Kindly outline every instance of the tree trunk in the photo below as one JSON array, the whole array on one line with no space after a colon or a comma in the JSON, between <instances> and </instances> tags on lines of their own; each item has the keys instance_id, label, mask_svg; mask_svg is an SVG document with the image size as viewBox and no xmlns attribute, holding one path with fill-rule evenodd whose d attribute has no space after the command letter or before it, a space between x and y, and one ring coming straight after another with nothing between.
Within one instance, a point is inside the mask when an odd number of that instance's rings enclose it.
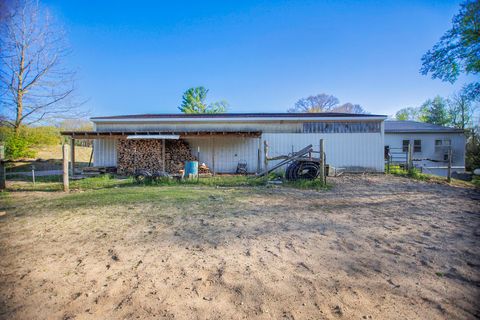
<instances>
[{"instance_id":1,"label":"tree trunk","mask_svg":"<svg viewBox=\"0 0 480 320\"><path fill-rule=\"evenodd\" d=\"M23 114L23 96L24 92L23 84L25 68L25 46L22 44L21 48L18 77L17 95L16 104L16 118L14 128L15 135L18 135L19 129L21 125Z\"/></svg>"}]
</instances>

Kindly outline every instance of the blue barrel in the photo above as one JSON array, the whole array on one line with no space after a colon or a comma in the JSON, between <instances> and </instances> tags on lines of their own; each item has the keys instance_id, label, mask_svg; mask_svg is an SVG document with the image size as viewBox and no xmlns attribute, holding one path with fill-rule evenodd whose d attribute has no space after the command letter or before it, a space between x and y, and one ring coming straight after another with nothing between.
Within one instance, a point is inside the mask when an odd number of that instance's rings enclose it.
<instances>
[{"instance_id":1,"label":"blue barrel","mask_svg":"<svg viewBox=\"0 0 480 320\"><path fill-rule=\"evenodd\" d=\"M185 171L184 176L188 178L188 177L193 176L195 177L198 176L198 161L186 161L185 164Z\"/></svg>"}]
</instances>

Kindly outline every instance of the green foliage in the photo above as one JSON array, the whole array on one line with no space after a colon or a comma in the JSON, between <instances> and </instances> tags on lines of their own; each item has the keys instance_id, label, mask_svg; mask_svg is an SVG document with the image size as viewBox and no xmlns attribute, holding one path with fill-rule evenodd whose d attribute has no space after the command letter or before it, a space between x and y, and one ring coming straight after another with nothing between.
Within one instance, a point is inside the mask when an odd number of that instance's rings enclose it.
<instances>
[{"instance_id":1,"label":"green foliage","mask_svg":"<svg viewBox=\"0 0 480 320\"><path fill-rule=\"evenodd\" d=\"M480 72L480 0L468 0L461 4L459 13L453 17L452 28L445 33L437 44L422 57L422 67L420 71L423 75L431 74L432 78L437 78L447 82L454 83L458 78L460 74L475 75ZM467 87L466 90L472 97L479 97L480 93L480 83L474 82Z\"/></svg>"},{"instance_id":2,"label":"green foliage","mask_svg":"<svg viewBox=\"0 0 480 320\"><path fill-rule=\"evenodd\" d=\"M426 122L428 112L428 108L422 105L421 107L409 107L401 109L396 113L395 117L397 120L401 120L406 121L406 120L413 121L417 121Z\"/></svg>"},{"instance_id":3,"label":"green foliage","mask_svg":"<svg viewBox=\"0 0 480 320\"><path fill-rule=\"evenodd\" d=\"M421 106L421 110L427 110L426 116L426 120L425 122L439 125L446 126L451 123L451 119L450 114L448 108L447 100L437 95L434 99L429 99Z\"/></svg>"},{"instance_id":4,"label":"green foliage","mask_svg":"<svg viewBox=\"0 0 480 320\"><path fill-rule=\"evenodd\" d=\"M474 176L472 180L473 185L478 188L480 188L480 176Z\"/></svg>"},{"instance_id":5,"label":"green foliage","mask_svg":"<svg viewBox=\"0 0 480 320\"><path fill-rule=\"evenodd\" d=\"M226 112L229 104L225 101L220 101L212 103L209 106L206 102L206 98L209 90L201 86L200 87L190 88L183 93L182 99L182 103L179 109L182 112L188 114L218 113L222 113Z\"/></svg>"},{"instance_id":6,"label":"green foliage","mask_svg":"<svg viewBox=\"0 0 480 320\"><path fill-rule=\"evenodd\" d=\"M480 133L474 130L469 131L470 136L467 140L466 149L466 160L465 158L466 165L466 169L471 171L477 168L480 168Z\"/></svg>"},{"instance_id":7,"label":"green foliage","mask_svg":"<svg viewBox=\"0 0 480 320\"><path fill-rule=\"evenodd\" d=\"M21 126L16 135L14 130L8 127L0 127L0 140L5 144L5 156L7 159L34 158L37 153L31 148L35 146L55 145L60 143L60 137L58 129L54 127L50 127L46 126L42 127L33 127Z\"/></svg>"},{"instance_id":8,"label":"green foliage","mask_svg":"<svg viewBox=\"0 0 480 320\"><path fill-rule=\"evenodd\" d=\"M463 92L453 95L451 99L448 100L449 108L449 112L451 123L449 124L456 128L462 129L471 128L473 124L472 122L473 118L474 109L473 102L468 95Z\"/></svg>"}]
</instances>

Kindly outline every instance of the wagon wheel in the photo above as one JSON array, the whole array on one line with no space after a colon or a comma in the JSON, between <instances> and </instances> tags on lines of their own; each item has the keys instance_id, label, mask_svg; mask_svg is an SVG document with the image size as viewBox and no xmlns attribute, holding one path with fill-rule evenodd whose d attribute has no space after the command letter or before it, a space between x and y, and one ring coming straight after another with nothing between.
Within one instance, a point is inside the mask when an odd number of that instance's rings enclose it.
<instances>
[{"instance_id":1,"label":"wagon wheel","mask_svg":"<svg viewBox=\"0 0 480 320\"><path fill-rule=\"evenodd\" d=\"M137 182L140 183L144 183L152 177L152 174L146 170L138 170L140 171L136 172L134 177Z\"/></svg>"},{"instance_id":2,"label":"wagon wheel","mask_svg":"<svg viewBox=\"0 0 480 320\"><path fill-rule=\"evenodd\" d=\"M139 173L141 174L136 174L135 177L134 177L137 183L145 183L147 179L147 176L143 174Z\"/></svg>"}]
</instances>

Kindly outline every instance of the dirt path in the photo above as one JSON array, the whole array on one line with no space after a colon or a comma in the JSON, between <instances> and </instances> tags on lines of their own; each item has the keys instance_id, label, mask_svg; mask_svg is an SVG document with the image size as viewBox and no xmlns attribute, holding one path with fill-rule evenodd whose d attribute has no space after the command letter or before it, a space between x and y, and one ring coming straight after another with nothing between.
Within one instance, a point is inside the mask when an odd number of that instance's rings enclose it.
<instances>
[{"instance_id":1,"label":"dirt path","mask_svg":"<svg viewBox=\"0 0 480 320\"><path fill-rule=\"evenodd\" d=\"M215 189L205 202L192 201L183 203L101 206L86 206L70 209L55 202L59 195L53 193L51 201L26 202L40 194L14 194L14 203L6 204L7 214L0 218L0 319L326 319L479 319L480 312L480 194L473 190L412 181L403 178L379 176L347 176L335 179L335 187L327 192L301 191L290 189Z\"/></svg>"}]
</instances>

